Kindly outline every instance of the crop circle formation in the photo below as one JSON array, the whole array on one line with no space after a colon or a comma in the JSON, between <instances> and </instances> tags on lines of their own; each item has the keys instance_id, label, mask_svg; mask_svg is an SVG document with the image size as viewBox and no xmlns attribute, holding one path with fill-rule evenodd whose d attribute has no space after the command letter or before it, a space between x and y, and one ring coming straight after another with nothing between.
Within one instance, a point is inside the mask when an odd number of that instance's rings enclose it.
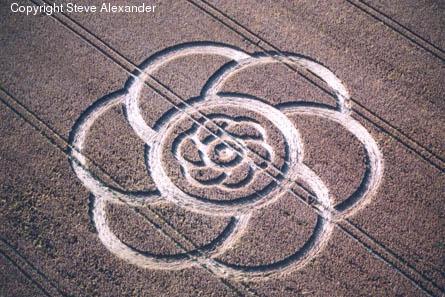
<instances>
[{"instance_id":1,"label":"crop circle formation","mask_svg":"<svg viewBox=\"0 0 445 297\"><path fill-rule=\"evenodd\" d=\"M94 197L92 215L100 240L115 255L137 266L152 269L181 269L203 264L221 277L260 279L271 275L289 272L303 266L320 251L329 239L335 222L343 219L364 206L375 193L381 181L383 170L383 159L376 143L367 130L357 121L350 116L350 104L349 95L343 84L329 69L314 61L298 55L274 53L249 54L226 45L200 42L178 45L153 55L132 74L123 91L101 98L82 113L71 132L70 163L77 176ZM212 245L188 252L186 257L161 257L139 252L119 239L109 226L106 207L110 203L121 204L130 207L155 204L161 201L168 201L193 212L198 212L206 215L230 217L231 226L226 229L227 233ZM307 241L290 256L275 263L256 266L248 266L227 264L217 258L241 239L250 218L258 209L276 201L285 193L290 193L296 181L302 181L314 193L318 209L316 225ZM108 110L117 105L124 105L126 112L126 118L135 133L147 146L146 155L147 165L158 190L154 192L138 193L127 192L111 186L90 172L88 159L83 154L88 133L94 123ZM303 114L317 116L340 124L363 144L367 162L362 182L355 192L340 203L334 204L327 188L319 176L303 163L303 145L298 130L287 117L294 114ZM140 105L141 94L146 80L158 69L168 62L181 57L200 54L217 55L232 60L210 77L199 98L172 109L169 116L154 129L145 122ZM291 104L273 106L249 95L241 94L227 94L220 92L226 81L244 69L257 65L277 62L289 64L308 70L325 82L335 93L337 104L335 108L324 105L305 104L298 101Z\"/></svg>"}]
</instances>

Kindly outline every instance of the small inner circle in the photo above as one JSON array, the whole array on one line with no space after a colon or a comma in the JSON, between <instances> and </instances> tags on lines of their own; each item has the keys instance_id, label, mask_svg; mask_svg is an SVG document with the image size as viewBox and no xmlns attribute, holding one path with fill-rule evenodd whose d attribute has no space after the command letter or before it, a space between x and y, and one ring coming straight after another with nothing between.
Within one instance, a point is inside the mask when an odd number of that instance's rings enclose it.
<instances>
[{"instance_id":1,"label":"small inner circle","mask_svg":"<svg viewBox=\"0 0 445 297\"><path fill-rule=\"evenodd\" d=\"M227 148L225 148L221 150L218 153L219 157L223 158L221 159L226 159L233 155L234 153L233 151Z\"/></svg>"},{"instance_id":2,"label":"small inner circle","mask_svg":"<svg viewBox=\"0 0 445 297\"><path fill-rule=\"evenodd\" d=\"M210 157L214 163L220 164L219 163L228 165L235 162L240 160L241 156L235 151L224 143L223 144L222 142L213 147L213 151L210 156Z\"/></svg>"}]
</instances>

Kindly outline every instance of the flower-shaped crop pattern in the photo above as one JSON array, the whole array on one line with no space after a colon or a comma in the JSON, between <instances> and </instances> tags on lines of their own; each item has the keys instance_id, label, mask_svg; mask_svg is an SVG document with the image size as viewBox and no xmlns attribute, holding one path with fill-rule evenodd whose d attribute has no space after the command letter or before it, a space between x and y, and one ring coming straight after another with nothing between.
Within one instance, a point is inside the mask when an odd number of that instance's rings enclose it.
<instances>
[{"instance_id":1,"label":"flower-shaped crop pattern","mask_svg":"<svg viewBox=\"0 0 445 297\"><path fill-rule=\"evenodd\" d=\"M200 110L202 123L198 125L187 117L178 121L166 144L163 154L163 163L170 165L169 176L177 181L176 185L183 191L199 199L226 201L234 201L248 197L259 191L263 191L274 182L274 176L268 176L268 172L262 172L270 165L279 168L284 167L286 159L285 142L284 136L274 126L270 121L255 112L240 108L221 110L221 105ZM269 143L273 138L275 143Z\"/></svg>"},{"instance_id":2,"label":"flower-shaped crop pattern","mask_svg":"<svg viewBox=\"0 0 445 297\"><path fill-rule=\"evenodd\" d=\"M84 112L73 127L70 137L71 143L70 162L77 176L94 197L92 215L100 240L115 255L137 266L153 269L181 269L201 265L222 277L257 279L274 274L286 273L301 267L321 250L332 233L333 223L364 207L377 190L383 174L383 159L376 143L367 130L357 121L350 116L350 104L349 95L342 83L329 69L314 61L298 55L269 52L252 55L227 45L200 42L174 46L154 55L141 65L128 81L124 90L100 99ZM118 238L109 225L106 209L107 204L119 204L132 207L158 203L160 201L173 203L189 211L211 216L231 217L230 222L221 235L210 244L185 253L187 257L161 256L139 252ZM278 200L286 193L298 197L294 190L297 186L314 196L312 206L316 210L317 220L311 235L304 244L291 255L275 263L252 266L247 266L225 263L219 257L241 240L252 215L259 209ZM155 192L134 193L114 188L90 172L87 160L83 153L90 128L106 111L117 105L124 105L126 118L136 135L147 145L146 158L150 173L157 187ZM311 115L340 124L362 144L366 155L365 173L357 190L340 202L334 203L327 187L318 175L303 163L303 147L299 132L287 116L296 114ZM168 112L169 116L153 129L145 122L140 107L141 92L146 81L153 72L163 65L180 57L203 54L223 56L232 60L210 77L199 97L191 101L185 101ZM336 97L336 107L299 101L273 106L249 95L220 92L226 81L240 71L253 66L278 62L289 64L309 71L325 82L332 90Z\"/></svg>"}]
</instances>

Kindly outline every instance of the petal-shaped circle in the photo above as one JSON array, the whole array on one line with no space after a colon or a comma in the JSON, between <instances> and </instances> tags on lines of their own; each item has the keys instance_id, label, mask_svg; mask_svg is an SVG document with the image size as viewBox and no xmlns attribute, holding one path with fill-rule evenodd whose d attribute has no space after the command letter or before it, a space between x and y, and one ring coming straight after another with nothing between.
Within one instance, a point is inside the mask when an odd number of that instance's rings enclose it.
<instances>
[{"instance_id":1,"label":"petal-shaped circle","mask_svg":"<svg viewBox=\"0 0 445 297\"><path fill-rule=\"evenodd\" d=\"M129 122L138 136L147 144L151 143L152 128L148 126L143 118L139 105L140 93L144 83L151 74L156 71L159 67L168 62L178 58L190 55L204 54L215 55L226 57L234 61L239 61L250 57L250 55L240 50L223 45L211 44L194 43L182 46L176 46L156 54L147 60L146 64L139 68L137 74L129 81L128 96L125 103Z\"/></svg>"},{"instance_id":2,"label":"petal-shaped circle","mask_svg":"<svg viewBox=\"0 0 445 297\"><path fill-rule=\"evenodd\" d=\"M244 215L232 218L221 234L209 244L204 247L198 247L193 250L179 254L166 256L152 255L134 249L123 242L116 236L109 226L106 210L107 203L110 202L104 197L94 197L93 214L96 229L99 237L102 242L109 250L120 258L134 265L144 268L169 270L189 268L199 264L204 265L211 261L210 258L218 257L232 244L238 241L248 223L250 216Z\"/></svg>"},{"instance_id":3,"label":"petal-shaped circle","mask_svg":"<svg viewBox=\"0 0 445 297\"><path fill-rule=\"evenodd\" d=\"M94 123L100 116L113 107L124 102L126 93L118 92L100 99L92 105L79 117L72 130L70 136L70 144L71 148L69 152L71 166L78 177L89 191L96 196L109 200L114 200L114 203L124 203L132 205L139 205L147 203L153 203L158 202L161 198L158 192L134 193L118 189L107 184L96 176L89 168L86 156L82 153L88 132Z\"/></svg>"},{"instance_id":4,"label":"petal-shaped circle","mask_svg":"<svg viewBox=\"0 0 445 297\"><path fill-rule=\"evenodd\" d=\"M376 194L382 180L383 174L383 157L376 142L370 134L360 123L350 116L336 111L324 108L302 106L297 103L290 106L286 105L278 108L288 115L297 114L316 116L324 118L335 122L341 125L354 136L363 144L366 154L367 160L367 164L364 176L357 190L346 199L334 206L332 210L334 220L338 220L352 214L365 206L369 202L371 197Z\"/></svg>"},{"instance_id":5,"label":"petal-shaped circle","mask_svg":"<svg viewBox=\"0 0 445 297\"><path fill-rule=\"evenodd\" d=\"M217 260L213 260L213 262L209 262L209 267L218 275L240 280L248 278L250 280L260 280L271 276L289 273L302 267L315 256L318 252L324 248L332 233L334 226L330 209L330 201L328 189L317 175L305 165L300 164L297 176L295 180L300 179L306 181L308 186L318 198L320 202L324 207L317 217L317 222L311 236L301 248L297 250L291 255L279 261L267 265L251 266L245 266L230 264ZM221 271L225 272L222 275Z\"/></svg>"},{"instance_id":6,"label":"petal-shaped circle","mask_svg":"<svg viewBox=\"0 0 445 297\"><path fill-rule=\"evenodd\" d=\"M337 101L337 109L343 113L350 113L350 96L346 88L334 73L326 67L316 62L302 56L291 54L284 55L276 53L269 53L267 54L261 53L242 60L221 72L216 76L207 84L204 97L213 98L217 95L228 79L237 73L247 68L263 64L278 63L283 63L287 65L294 65L298 68L302 68L312 73L317 76L327 84L334 92L335 97Z\"/></svg>"}]
</instances>

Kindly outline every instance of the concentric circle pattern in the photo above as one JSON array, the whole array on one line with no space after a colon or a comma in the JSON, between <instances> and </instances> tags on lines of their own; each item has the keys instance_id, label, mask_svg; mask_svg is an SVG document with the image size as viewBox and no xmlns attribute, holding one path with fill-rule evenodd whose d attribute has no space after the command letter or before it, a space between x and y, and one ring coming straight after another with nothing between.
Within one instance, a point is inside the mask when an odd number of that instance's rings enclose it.
<instances>
[{"instance_id":1,"label":"concentric circle pattern","mask_svg":"<svg viewBox=\"0 0 445 297\"><path fill-rule=\"evenodd\" d=\"M229 102L222 100L196 108L204 117L194 113L193 118L197 119L197 123L193 121L185 114L178 114L177 118L172 119L173 124L168 130L164 139L161 159L163 165L168 164L167 174L169 179L174 180L176 186L186 193L198 199L223 202L228 201L234 202L254 196L258 192L269 192L277 186L273 177L268 176L266 169L270 166L274 166L284 172L287 159L286 148L287 143L281 131L263 115L244 107L242 101L235 101Z\"/></svg>"}]
</instances>

